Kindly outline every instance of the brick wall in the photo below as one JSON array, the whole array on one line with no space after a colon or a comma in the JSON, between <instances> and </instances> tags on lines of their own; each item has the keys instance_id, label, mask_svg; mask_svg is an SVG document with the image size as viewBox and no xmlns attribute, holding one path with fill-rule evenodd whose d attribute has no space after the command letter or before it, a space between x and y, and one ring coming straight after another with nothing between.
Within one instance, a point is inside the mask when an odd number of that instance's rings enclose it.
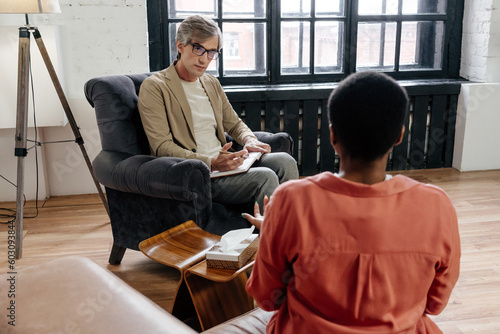
<instances>
[{"instance_id":1,"label":"brick wall","mask_svg":"<svg viewBox=\"0 0 500 334\"><path fill-rule=\"evenodd\" d=\"M106 75L149 72L149 64L147 30L146 0L59 0L62 14L38 15L30 15L30 23L39 27L43 38L45 26L56 26L58 33L57 43L58 55L61 65L56 69L72 111L83 136L88 154L92 160L101 148L94 112L85 99L83 89L85 82L94 77ZM93 193L97 192L91 178L78 146L74 143L43 145L40 149L38 171L40 188L38 198L43 199L52 195L63 195ZM0 175L15 183L17 160L14 156L14 129L0 129L0 154L3 158L0 162ZM31 200L36 197L36 170L34 148L26 156L25 187L26 199ZM38 139L48 141L68 140L75 138L68 123L67 126L39 128ZM19 27L25 24L24 16L16 14L0 14L0 25ZM0 179L0 201L15 201L16 187ZM37 108L37 114L49 112L43 108ZM28 139L34 139L34 134L30 128ZM31 52L39 53L35 46ZM44 94L39 89L35 94Z\"/></svg>"},{"instance_id":2,"label":"brick wall","mask_svg":"<svg viewBox=\"0 0 500 334\"><path fill-rule=\"evenodd\" d=\"M105 75L142 72L149 70L148 55L146 0L60 0L61 14L42 15L33 15L34 24L40 25L41 33L44 25L59 25L60 43L60 49L64 70L66 94L71 97L83 96L83 84L92 77Z\"/></svg>"},{"instance_id":3,"label":"brick wall","mask_svg":"<svg viewBox=\"0 0 500 334\"><path fill-rule=\"evenodd\" d=\"M488 51L487 74L486 78L488 82L500 82L500 0L493 0L493 3L490 22L490 38Z\"/></svg>"},{"instance_id":4,"label":"brick wall","mask_svg":"<svg viewBox=\"0 0 500 334\"><path fill-rule=\"evenodd\" d=\"M479 82L500 82L500 68L499 64L500 58L500 0L466 0L464 16L462 48L461 75L469 80Z\"/></svg>"}]
</instances>

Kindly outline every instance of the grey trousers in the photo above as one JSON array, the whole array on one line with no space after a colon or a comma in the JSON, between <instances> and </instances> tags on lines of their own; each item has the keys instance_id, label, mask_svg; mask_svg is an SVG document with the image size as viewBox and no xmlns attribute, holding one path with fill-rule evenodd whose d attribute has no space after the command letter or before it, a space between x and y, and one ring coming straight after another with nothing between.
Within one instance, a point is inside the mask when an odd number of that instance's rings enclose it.
<instances>
[{"instance_id":1,"label":"grey trousers","mask_svg":"<svg viewBox=\"0 0 500 334\"><path fill-rule=\"evenodd\" d=\"M214 202L225 204L241 204L258 202L262 209L264 195L271 196L278 185L289 180L298 178L298 173L297 164L294 158L286 153L280 152L264 154L259 161L255 162L248 172L240 174L212 179L212 198Z\"/></svg>"}]
</instances>

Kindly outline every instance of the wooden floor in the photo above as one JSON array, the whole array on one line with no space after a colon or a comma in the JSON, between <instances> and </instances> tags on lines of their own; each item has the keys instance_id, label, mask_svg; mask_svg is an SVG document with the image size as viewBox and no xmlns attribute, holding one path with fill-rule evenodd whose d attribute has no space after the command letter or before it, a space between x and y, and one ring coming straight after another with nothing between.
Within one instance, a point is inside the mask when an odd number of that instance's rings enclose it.
<instances>
[{"instance_id":1,"label":"wooden floor","mask_svg":"<svg viewBox=\"0 0 500 334\"><path fill-rule=\"evenodd\" d=\"M492 171L460 173L452 169L441 169L437 170L413 171L403 173L420 181L434 184L441 187L447 192L455 206L458 213L462 246L461 276L447 307L443 313L434 319L445 333L482 333L487 334L500 333L500 170ZM110 223L98 195L82 195L78 196L53 197L45 202L39 202L39 217L24 220L24 228L27 233L24 239L23 258L16 261L16 271L30 265L37 264L64 256L73 255L88 257L103 267L110 270L133 287L167 310L171 307L174 288L173 281L179 277L176 271L154 262L139 252L127 250L121 265L112 267L107 262L112 241ZM6 239L7 225L0 223L0 274L7 271ZM26 204L25 215L31 215L35 213L33 201ZM0 203L0 208L15 208L15 203Z\"/></svg>"}]
</instances>

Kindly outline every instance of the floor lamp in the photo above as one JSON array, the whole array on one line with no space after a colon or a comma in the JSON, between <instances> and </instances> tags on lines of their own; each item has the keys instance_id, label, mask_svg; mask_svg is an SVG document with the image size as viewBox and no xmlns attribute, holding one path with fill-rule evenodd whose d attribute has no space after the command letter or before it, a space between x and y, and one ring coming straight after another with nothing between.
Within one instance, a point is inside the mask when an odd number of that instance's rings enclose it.
<instances>
[{"instance_id":1,"label":"floor lamp","mask_svg":"<svg viewBox=\"0 0 500 334\"><path fill-rule=\"evenodd\" d=\"M52 81L62 105L75 137L75 141L79 145L92 177L109 216L109 210L105 196L99 184L94 175L92 166L84 145L84 142L70 108L56 73L46 49L39 31L37 27L29 25L28 14L37 14L60 13L60 9L58 0L1 0L0 5L0 13L25 14L26 20L26 25L19 28L18 80L17 97L16 127L15 138L15 155L17 158L17 192L16 196L15 245L16 259L20 259L22 255L23 232L24 176L24 168L25 158L27 154L27 135L29 88L30 54L30 40L32 32L36 42Z\"/></svg>"}]
</instances>

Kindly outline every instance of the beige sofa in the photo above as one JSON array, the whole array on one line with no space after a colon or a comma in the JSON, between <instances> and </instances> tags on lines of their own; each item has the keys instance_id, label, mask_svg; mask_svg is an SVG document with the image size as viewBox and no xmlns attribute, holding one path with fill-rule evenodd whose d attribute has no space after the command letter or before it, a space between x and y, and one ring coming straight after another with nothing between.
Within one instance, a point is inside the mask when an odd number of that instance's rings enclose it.
<instances>
[{"instance_id":1,"label":"beige sofa","mask_svg":"<svg viewBox=\"0 0 500 334\"><path fill-rule=\"evenodd\" d=\"M0 276L0 307L1 311L0 333L39 333L118 333L122 334L145 333L152 334L156 333L191 334L196 332L132 288L110 272L87 258L79 257L66 257L16 272L15 289L11 285L11 275L7 273ZM204 333L265 333L265 327L272 313L256 309L248 313L205 331ZM14 321L15 327L8 323ZM15 302L13 311L12 301Z\"/></svg>"}]
</instances>

